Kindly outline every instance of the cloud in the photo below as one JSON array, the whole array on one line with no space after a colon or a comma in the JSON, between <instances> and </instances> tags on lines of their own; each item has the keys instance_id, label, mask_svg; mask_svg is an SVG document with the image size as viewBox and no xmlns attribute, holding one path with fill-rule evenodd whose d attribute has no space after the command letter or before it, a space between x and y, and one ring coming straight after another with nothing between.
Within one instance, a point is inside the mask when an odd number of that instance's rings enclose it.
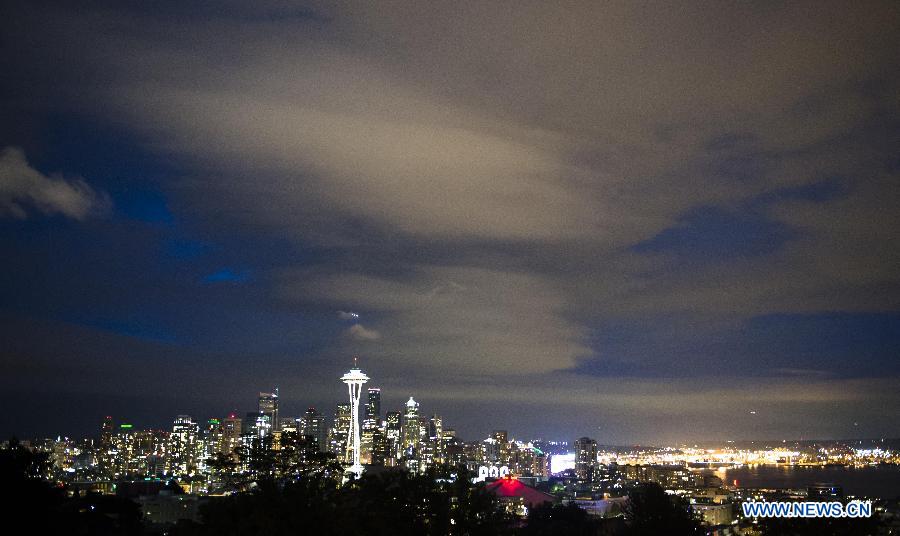
<instances>
[{"instance_id":1,"label":"cloud","mask_svg":"<svg viewBox=\"0 0 900 536\"><path fill-rule=\"evenodd\" d=\"M474 268L421 265L414 268L402 278L380 278L365 274L326 275L317 278L305 272L288 271L281 275L281 292L287 299L339 303L353 300L371 310L379 312L379 327L392 333L391 339L381 344L375 357L402 365L414 364L422 371L452 371L469 374L501 374L515 371L523 373L545 372L574 366L577 358L591 353L584 343L585 330L564 317L565 296L546 282L527 274Z\"/></svg>"},{"instance_id":2,"label":"cloud","mask_svg":"<svg viewBox=\"0 0 900 536\"><path fill-rule=\"evenodd\" d=\"M355 324L346 330L347 335L356 340L363 341L372 341L381 339L381 335L378 331L364 327L362 324Z\"/></svg>"},{"instance_id":3,"label":"cloud","mask_svg":"<svg viewBox=\"0 0 900 536\"><path fill-rule=\"evenodd\" d=\"M761 361L759 338L748 342L746 355L722 351L753 317L775 313L896 310L900 305L896 230L900 223L900 185L896 156L900 120L896 4L800 6L611 4L483 3L458 6L329 3L289 18L262 1L248 11L225 3L212 14L165 7L150 15L121 8L94 10L51 6L5 24L12 58L22 58L13 79L54 81L34 92L44 100L122 128L186 177L172 192L173 205L224 240L235 233L282 238L310 255L280 257L274 306L329 315L351 303L374 313L368 327L356 324L321 354L351 354L361 335L391 333L370 350L380 367L402 371L404 389L437 377L451 385L442 398L470 397L580 403L585 412L605 406L647 419L679 409L741 406L764 380L748 379L739 363ZM844 385L813 376L818 387L796 391L786 383L773 394L790 403L829 405L828 392ZM726 371L720 392L687 380L674 390L671 370ZM832 197L797 194L825 182L837 184ZM836 364L825 359L808 368L833 374ZM854 396L864 400L867 390L854 383ZM52 40L33 28L54 27Z\"/></svg>"},{"instance_id":4,"label":"cloud","mask_svg":"<svg viewBox=\"0 0 900 536\"><path fill-rule=\"evenodd\" d=\"M0 216L24 219L28 217L29 209L38 211L44 214L59 214L77 220L83 220L91 216L102 214L111 207L109 198L105 193L95 191L82 179L67 179L60 177L49 177L32 168L28 163L23 151L15 147L7 147L0 151Z\"/></svg>"},{"instance_id":5,"label":"cloud","mask_svg":"<svg viewBox=\"0 0 900 536\"><path fill-rule=\"evenodd\" d=\"M771 312L884 309L896 306L898 292L876 292L889 284L893 255L866 255L865 262L840 259L826 246L850 236L855 222L816 215L838 205L817 201L786 216L779 192L816 185L824 177L836 177L850 197L870 189L872 166L893 157L889 143L847 142L868 139L872 127L899 115L892 98L896 58L884 51L898 14L889 8L865 13L836 5L811 15L798 7L683 10L585 4L562 10L537 3L510 10L486 6L465 10L415 9L319 7L324 26L304 20L246 22L226 16L202 20L188 28L170 20L171 38L163 47L153 33L137 33L128 43L141 62L120 64L117 55L85 52L84 57L121 75L96 90L106 111L129 123L160 153L183 161L197 175L196 188L183 191L187 205L219 223L264 229L322 249L339 262L302 268L303 277L336 291L328 306L359 302L380 313L378 329L392 332L391 359L483 372L518 367L537 372L572 367L593 354L588 338L616 318L678 313L694 324L714 316L729 322ZM694 236L725 237L707 252L685 241L681 251L634 248L693 222L712 228L690 229ZM758 247L731 247L721 219L690 217L703 213L735 215L733 227L757 229ZM318 293L303 284L287 292L300 306L308 305ZM238 31L253 42L238 53L219 37ZM112 32L97 37L96 50L115 49L122 37ZM870 239L876 251L890 247L883 231ZM106 14L111 24L129 28L133 19ZM840 47L823 46L821 34L831 34ZM437 288L437 307L420 300ZM827 269L851 263L842 275ZM885 222L899 212L887 207Z\"/></svg>"}]
</instances>

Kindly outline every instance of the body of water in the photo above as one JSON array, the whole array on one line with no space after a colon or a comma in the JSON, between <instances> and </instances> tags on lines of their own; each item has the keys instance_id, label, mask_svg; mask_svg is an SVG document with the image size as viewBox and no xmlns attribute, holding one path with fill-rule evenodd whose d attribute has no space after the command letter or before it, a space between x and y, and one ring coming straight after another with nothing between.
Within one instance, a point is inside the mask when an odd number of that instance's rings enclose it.
<instances>
[{"instance_id":1,"label":"body of water","mask_svg":"<svg viewBox=\"0 0 900 536\"><path fill-rule=\"evenodd\" d=\"M775 465L758 465L729 468L715 473L728 485L743 488L780 488L803 489L815 483L832 483L843 488L845 494L892 498L900 496L900 465L892 465L853 467L818 467Z\"/></svg>"}]
</instances>

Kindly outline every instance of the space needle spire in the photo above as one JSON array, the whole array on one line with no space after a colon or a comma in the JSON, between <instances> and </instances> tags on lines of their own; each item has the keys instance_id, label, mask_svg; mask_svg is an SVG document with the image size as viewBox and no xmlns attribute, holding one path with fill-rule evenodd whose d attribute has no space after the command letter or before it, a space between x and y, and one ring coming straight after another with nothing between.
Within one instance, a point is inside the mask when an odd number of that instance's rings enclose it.
<instances>
[{"instance_id":1,"label":"space needle spire","mask_svg":"<svg viewBox=\"0 0 900 536\"><path fill-rule=\"evenodd\" d=\"M369 379L358 367L358 356L353 357L354 364L350 371L341 377L342 382L347 384L350 398L351 414L351 419L348 431L347 452L348 457L353 462L348 471L354 473L359 479L364 469L360 462L360 436L359 413L359 403L362 385L366 383Z\"/></svg>"}]
</instances>

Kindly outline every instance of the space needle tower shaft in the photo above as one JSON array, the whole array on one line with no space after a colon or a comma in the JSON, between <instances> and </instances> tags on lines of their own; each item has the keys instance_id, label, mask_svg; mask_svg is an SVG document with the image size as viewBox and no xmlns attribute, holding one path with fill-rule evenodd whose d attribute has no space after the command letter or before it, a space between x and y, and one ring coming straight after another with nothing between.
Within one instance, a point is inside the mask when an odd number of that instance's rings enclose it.
<instances>
[{"instance_id":1,"label":"space needle tower shaft","mask_svg":"<svg viewBox=\"0 0 900 536\"><path fill-rule=\"evenodd\" d=\"M356 358L354 358L354 367L340 378L347 385L350 398L351 420L348 432L348 440L347 444L352 464L349 471L355 474L357 478L361 475L364 469L360 462L360 444L361 438L359 420L359 404L361 393L362 385L366 383L369 379L358 367Z\"/></svg>"}]
</instances>

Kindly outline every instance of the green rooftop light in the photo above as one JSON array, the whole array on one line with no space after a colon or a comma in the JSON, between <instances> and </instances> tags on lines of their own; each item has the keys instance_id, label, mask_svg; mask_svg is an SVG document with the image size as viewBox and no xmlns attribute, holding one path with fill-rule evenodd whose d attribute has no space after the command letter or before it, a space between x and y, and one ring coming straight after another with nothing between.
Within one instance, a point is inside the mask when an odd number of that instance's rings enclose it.
<instances>
[{"instance_id":1,"label":"green rooftop light","mask_svg":"<svg viewBox=\"0 0 900 536\"><path fill-rule=\"evenodd\" d=\"M129 429L133 428L133 425L131 424L121 424L120 427L122 429Z\"/></svg>"}]
</instances>

